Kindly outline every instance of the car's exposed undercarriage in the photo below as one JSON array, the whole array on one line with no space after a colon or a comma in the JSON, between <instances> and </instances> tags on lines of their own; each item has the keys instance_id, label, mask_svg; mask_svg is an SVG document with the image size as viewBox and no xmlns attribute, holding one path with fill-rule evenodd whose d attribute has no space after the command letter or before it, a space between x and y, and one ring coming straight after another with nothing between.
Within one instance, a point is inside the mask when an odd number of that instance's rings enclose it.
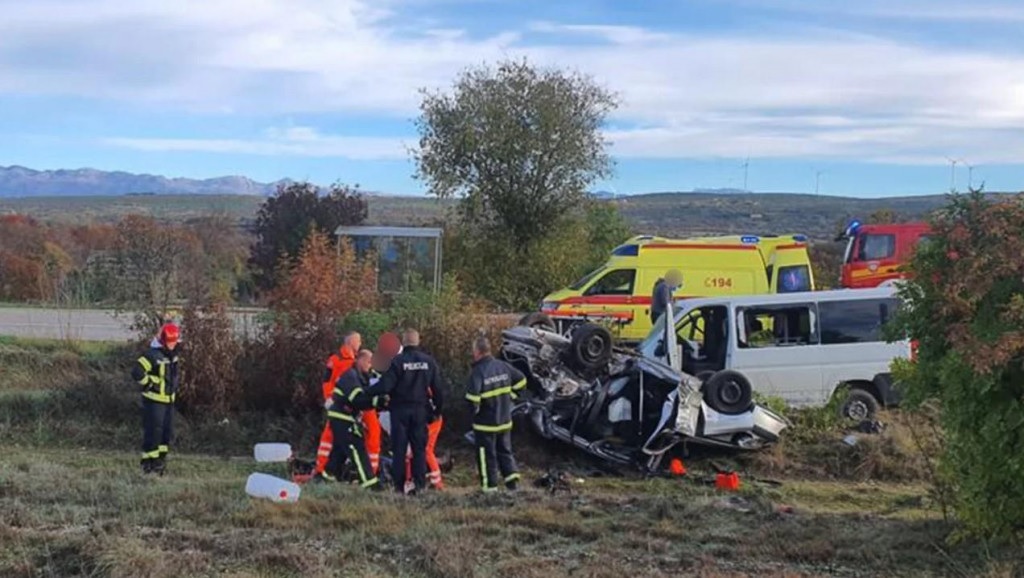
<instances>
[{"instance_id":1,"label":"car's exposed undercarriage","mask_svg":"<svg viewBox=\"0 0 1024 578\"><path fill-rule=\"evenodd\" d=\"M664 456L684 442L741 450L757 449L775 441L787 424L785 419L752 402L750 390L737 390L727 371L704 382L660 362L642 357L632 352L613 348L611 334L601 326L584 323L567 336L523 325L503 332L502 357L528 376L528 393L517 406L517 413L526 413L535 430L546 438L570 444L613 464L632 465L651 471L659 469Z\"/></svg>"}]
</instances>

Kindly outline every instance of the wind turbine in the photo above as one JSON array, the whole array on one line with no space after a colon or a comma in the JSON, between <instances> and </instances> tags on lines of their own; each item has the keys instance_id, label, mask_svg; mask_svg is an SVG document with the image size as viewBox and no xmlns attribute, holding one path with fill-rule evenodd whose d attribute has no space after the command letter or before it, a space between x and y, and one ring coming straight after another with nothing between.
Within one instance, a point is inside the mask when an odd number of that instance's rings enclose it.
<instances>
[{"instance_id":1,"label":"wind turbine","mask_svg":"<svg viewBox=\"0 0 1024 578\"><path fill-rule=\"evenodd\" d=\"M973 170L977 167L969 163L965 160L961 159L962 163L967 166L969 173L969 177L968 186L969 190L973 190Z\"/></svg>"},{"instance_id":2,"label":"wind turbine","mask_svg":"<svg viewBox=\"0 0 1024 578\"><path fill-rule=\"evenodd\" d=\"M749 160L749 156L747 156L744 163L740 166L744 169L743 190L744 192L748 192L748 176Z\"/></svg>"},{"instance_id":3,"label":"wind turbine","mask_svg":"<svg viewBox=\"0 0 1024 578\"><path fill-rule=\"evenodd\" d=\"M821 175L827 171L817 170L815 180L815 196L819 195L820 185L820 179Z\"/></svg>"},{"instance_id":4,"label":"wind turbine","mask_svg":"<svg viewBox=\"0 0 1024 578\"><path fill-rule=\"evenodd\" d=\"M959 160L947 156L945 157L951 164L951 182L950 191L955 193L956 189L956 166Z\"/></svg>"}]
</instances>

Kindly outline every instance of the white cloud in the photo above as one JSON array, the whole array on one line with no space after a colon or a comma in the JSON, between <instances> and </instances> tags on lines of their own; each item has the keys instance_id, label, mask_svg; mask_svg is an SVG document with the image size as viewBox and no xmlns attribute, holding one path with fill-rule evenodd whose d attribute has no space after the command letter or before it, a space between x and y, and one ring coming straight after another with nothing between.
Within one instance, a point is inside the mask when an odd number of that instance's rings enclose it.
<instances>
[{"instance_id":1,"label":"white cloud","mask_svg":"<svg viewBox=\"0 0 1024 578\"><path fill-rule=\"evenodd\" d=\"M285 128L271 128L265 131L265 137L261 139L213 139L113 137L101 139L99 144L148 152L187 152L224 153L271 156L334 157L358 160L403 160L408 158L408 147L414 145L413 139L403 139L368 137L351 137L332 135L322 135L311 127L294 126Z\"/></svg>"},{"instance_id":2,"label":"white cloud","mask_svg":"<svg viewBox=\"0 0 1024 578\"><path fill-rule=\"evenodd\" d=\"M131 103L161 115L178 113L235 114L255 117L310 113L343 113L405 119L415 116L419 87L445 87L464 66L525 54L540 63L582 69L622 95L624 103L609 134L620 156L661 157L838 157L864 160L915 159L945 163L944 155L965 156L977 162L1024 162L1024 54L930 45L891 38L839 31L672 33L638 27L544 22L506 25L505 31L483 36L436 22L418 31L413 24L431 18L431 0L92 0L0 0L0 93L62 95ZM247 140L111 138L106 144L149 150L176 150L365 158L405 158L403 139L332 136L299 126ZM965 21L1024 18L1024 8L1012 3L923 2L851 2L814 4L818 10L928 20L956 13ZM786 0L731 0L795 10L809 3Z\"/></svg>"}]
</instances>

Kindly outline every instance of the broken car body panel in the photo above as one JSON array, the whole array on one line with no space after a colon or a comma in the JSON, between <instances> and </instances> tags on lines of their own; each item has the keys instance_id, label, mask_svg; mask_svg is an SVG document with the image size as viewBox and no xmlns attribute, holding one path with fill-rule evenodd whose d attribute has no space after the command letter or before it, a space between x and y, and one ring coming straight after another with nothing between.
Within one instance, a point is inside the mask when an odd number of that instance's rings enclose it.
<instances>
[{"instance_id":1,"label":"broken car body panel","mask_svg":"<svg viewBox=\"0 0 1024 578\"><path fill-rule=\"evenodd\" d=\"M740 450L753 450L774 442L788 425L784 418L753 403L743 410L727 414L713 409L704 401L701 381L666 364L623 350L613 350L600 341L606 337L600 328L583 326L585 334L564 336L541 329L520 326L504 331L501 356L528 375L528 392L515 410L519 414L527 414L535 430L546 439L557 439L614 464L639 466L653 471L659 468L662 457L683 442ZM676 352L673 331L665 337L671 351ZM677 355L669 355L670 362L678 363Z\"/></svg>"}]
</instances>

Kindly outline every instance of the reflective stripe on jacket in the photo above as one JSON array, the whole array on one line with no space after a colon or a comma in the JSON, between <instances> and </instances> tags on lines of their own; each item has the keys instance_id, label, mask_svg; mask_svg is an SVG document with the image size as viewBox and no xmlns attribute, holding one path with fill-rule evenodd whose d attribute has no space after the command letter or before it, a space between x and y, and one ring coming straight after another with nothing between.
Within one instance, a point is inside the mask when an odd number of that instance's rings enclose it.
<instances>
[{"instance_id":1,"label":"reflective stripe on jacket","mask_svg":"<svg viewBox=\"0 0 1024 578\"><path fill-rule=\"evenodd\" d=\"M363 374L357 368L353 367L342 375L338 380L332 393L333 404L327 413L329 418L339 419L357 424L357 418L363 410L377 407L380 401L379 397L369 395L367 391L369 387L369 375Z\"/></svg>"},{"instance_id":2,"label":"reflective stripe on jacket","mask_svg":"<svg viewBox=\"0 0 1024 578\"><path fill-rule=\"evenodd\" d=\"M511 409L517 391L523 390L527 384L526 376L510 364L487 355L474 363L467 392L466 399L476 406L476 414L474 418L474 430L487 433L509 431L512 427Z\"/></svg>"},{"instance_id":3,"label":"reflective stripe on jacket","mask_svg":"<svg viewBox=\"0 0 1024 578\"><path fill-rule=\"evenodd\" d=\"M139 357L132 371L132 377L143 387L142 396L146 399L160 403L174 403L179 382L179 357L175 355L167 356L161 347L151 349Z\"/></svg>"}]
</instances>

